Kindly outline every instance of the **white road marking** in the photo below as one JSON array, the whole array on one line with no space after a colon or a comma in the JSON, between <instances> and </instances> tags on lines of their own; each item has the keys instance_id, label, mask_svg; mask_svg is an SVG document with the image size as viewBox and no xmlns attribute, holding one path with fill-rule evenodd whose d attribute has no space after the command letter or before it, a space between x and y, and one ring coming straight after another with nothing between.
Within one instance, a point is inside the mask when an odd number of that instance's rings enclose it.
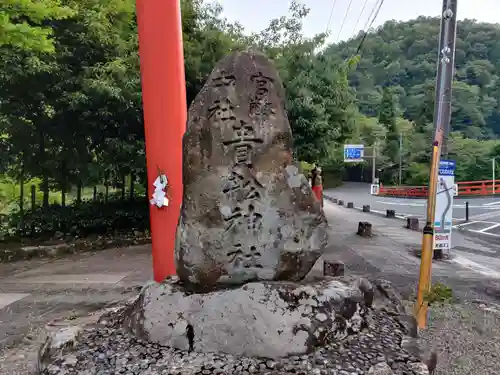
<instances>
[{"instance_id":1,"label":"white road marking","mask_svg":"<svg viewBox=\"0 0 500 375\"><path fill-rule=\"evenodd\" d=\"M456 226L460 226L460 227L472 224L479 223L485 223L481 221L470 221L462 224L460 224Z\"/></svg>"},{"instance_id":2,"label":"white road marking","mask_svg":"<svg viewBox=\"0 0 500 375\"><path fill-rule=\"evenodd\" d=\"M485 206L487 206L500 205L500 201L494 201L496 202L491 202L483 204Z\"/></svg>"},{"instance_id":3,"label":"white road marking","mask_svg":"<svg viewBox=\"0 0 500 375\"><path fill-rule=\"evenodd\" d=\"M0 309L2 309L13 303L22 299L28 296L29 296L29 294L19 293L0 293Z\"/></svg>"},{"instance_id":4,"label":"white road marking","mask_svg":"<svg viewBox=\"0 0 500 375\"><path fill-rule=\"evenodd\" d=\"M426 207L426 202L420 203L411 202L405 201L398 202L394 201L376 201L376 203L384 204L389 205L403 206L418 207ZM488 204L484 204L482 205L469 205L469 208L500 211L500 207L490 206ZM467 206L464 204L454 204L453 207L456 208L464 208Z\"/></svg>"},{"instance_id":5,"label":"white road marking","mask_svg":"<svg viewBox=\"0 0 500 375\"><path fill-rule=\"evenodd\" d=\"M499 226L500 226L500 223L496 223L496 224L489 226L478 231L481 233L483 233L495 228Z\"/></svg>"},{"instance_id":6,"label":"white road marking","mask_svg":"<svg viewBox=\"0 0 500 375\"><path fill-rule=\"evenodd\" d=\"M458 264L463 267L486 276L494 278L500 278L500 273L496 271L481 265L475 262L471 261L471 260L460 255L456 255L450 259L451 261Z\"/></svg>"},{"instance_id":7,"label":"white road marking","mask_svg":"<svg viewBox=\"0 0 500 375\"><path fill-rule=\"evenodd\" d=\"M469 231L482 234L495 237L500 237L500 234L496 234L487 232L482 232L478 230L469 230Z\"/></svg>"}]
</instances>

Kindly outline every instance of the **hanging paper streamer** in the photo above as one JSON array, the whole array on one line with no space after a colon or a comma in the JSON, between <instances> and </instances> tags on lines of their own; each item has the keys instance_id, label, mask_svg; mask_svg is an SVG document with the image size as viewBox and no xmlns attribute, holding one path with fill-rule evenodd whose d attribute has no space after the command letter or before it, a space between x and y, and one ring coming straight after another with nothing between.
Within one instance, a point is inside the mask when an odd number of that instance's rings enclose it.
<instances>
[{"instance_id":1,"label":"hanging paper streamer","mask_svg":"<svg viewBox=\"0 0 500 375\"><path fill-rule=\"evenodd\" d=\"M168 186L168 180L165 174L160 173L159 175L153 184L155 189L152 195L152 199L150 201L150 205L155 205L159 208L164 206L168 206L169 202L166 193L166 189Z\"/></svg>"}]
</instances>

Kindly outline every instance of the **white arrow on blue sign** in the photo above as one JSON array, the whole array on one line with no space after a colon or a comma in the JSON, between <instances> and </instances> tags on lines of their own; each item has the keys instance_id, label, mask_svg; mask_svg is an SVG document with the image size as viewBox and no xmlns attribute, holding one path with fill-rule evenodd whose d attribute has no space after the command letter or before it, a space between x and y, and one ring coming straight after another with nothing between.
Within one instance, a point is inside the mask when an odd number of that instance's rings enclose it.
<instances>
[{"instance_id":1,"label":"white arrow on blue sign","mask_svg":"<svg viewBox=\"0 0 500 375\"><path fill-rule=\"evenodd\" d=\"M344 146L344 162L360 162L364 161L364 145L357 145L347 144L345 145Z\"/></svg>"}]
</instances>

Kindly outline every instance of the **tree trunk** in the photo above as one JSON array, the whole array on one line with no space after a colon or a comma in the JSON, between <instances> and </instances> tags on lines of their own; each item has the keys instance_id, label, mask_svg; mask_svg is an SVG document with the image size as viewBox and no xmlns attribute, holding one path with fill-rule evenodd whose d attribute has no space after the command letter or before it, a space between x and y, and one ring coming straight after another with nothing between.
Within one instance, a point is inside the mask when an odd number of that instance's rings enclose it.
<instances>
[{"instance_id":1,"label":"tree trunk","mask_svg":"<svg viewBox=\"0 0 500 375\"><path fill-rule=\"evenodd\" d=\"M125 175L122 175L121 188L121 199L124 200L125 200L126 190L126 179Z\"/></svg>"},{"instance_id":2,"label":"tree trunk","mask_svg":"<svg viewBox=\"0 0 500 375\"><path fill-rule=\"evenodd\" d=\"M64 207L66 206L66 193L65 189L66 190L64 186L63 185L61 192L61 206Z\"/></svg>"},{"instance_id":3,"label":"tree trunk","mask_svg":"<svg viewBox=\"0 0 500 375\"><path fill-rule=\"evenodd\" d=\"M104 203L106 204L108 203L109 187L109 173L106 173L105 178L105 192Z\"/></svg>"},{"instance_id":4,"label":"tree trunk","mask_svg":"<svg viewBox=\"0 0 500 375\"><path fill-rule=\"evenodd\" d=\"M46 160L45 139L45 135L42 128L39 132L39 159L42 171L42 181L43 203L42 207L46 211L49 207L49 180L48 171L46 165Z\"/></svg>"},{"instance_id":5,"label":"tree trunk","mask_svg":"<svg viewBox=\"0 0 500 375\"><path fill-rule=\"evenodd\" d=\"M33 212L36 208L36 187L35 185L31 185L31 209Z\"/></svg>"},{"instance_id":6,"label":"tree trunk","mask_svg":"<svg viewBox=\"0 0 500 375\"><path fill-rule=\"evenodd\" d=\"M130 200L134 200L135 188L135 175L133 172L130 176L130 185L129 196Z\"/></svg>"},{"instance_id":7,"label":"tree trunk","mask_svg":"<svg viewBox=\"0 0 500 375\"><path fill-rule=\"evenodd\" d=\"M93 201L95 202L97 199L97 186L94 186L93 191Z\"/></svg>"},{"instance_id":8,"label":"tree trunk","mask_svg":"<svg viewBox=\"0 0 500 375\"><path fill-rule=\"evenodd\" d=\"M64 160L61 165L61 206L64 207L66 206L66 168Z\"/></svg>"},{"instance_id":9,"label":"tree trunk","mask_svg":"<svg viewBox=\"0 0 500 375\"><path fill-rule=\"evenodd\" d=\"M19 228L24 230L24 162L21 167L20 180L20 203L19 201L20 217Z\"/></svg>"},{"instance_id":10,"label":"tree trunk","mask_svg":"<svg viewBox=\"0 0 500 375\"><path fill-rule=\"evenodd\" d=\"M83 185L81 181L79 179L77 186L77 191L76 204L78 207L81 203L82 199L81 195L82 193L82 185Z\"/></svg>"}]
</instances>

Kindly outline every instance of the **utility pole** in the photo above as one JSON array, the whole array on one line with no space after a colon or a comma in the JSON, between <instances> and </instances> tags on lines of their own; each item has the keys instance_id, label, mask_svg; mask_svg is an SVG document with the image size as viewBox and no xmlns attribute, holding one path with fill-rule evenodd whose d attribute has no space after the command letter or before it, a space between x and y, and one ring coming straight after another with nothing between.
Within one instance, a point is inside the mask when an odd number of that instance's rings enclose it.
<instances>
[{"instance_id":1,"label":"utility pole","mask_svg":"<svg viewBox=\"0 0 500 375\"><path fill-rule=\"evenodd\" d=\"M372 165L372 184L375 184L376 176L376 159L377 153L378 141L375 141L373 148Z\"/></svg>"},{"instance_id":2,"label":"utility pole","mask_svg":"<svg viewBox=\"0 0 500 375\"><path fill-rule=\"evenodd\" d=\"M452 85L455 68L454 62L455 58L456 32L457 26L457 0L443 0L438 59L435 97L434 120L440 118L444 129L443 142L441 149L442 155L445 159L448 155L448 141L451 124L451 109Z\"/></svg>"},{"instance_id":3,"label":"utility pole","mask_svg":"<svg viewBox=\"0 0 500 375\"><path fill-rule=\"evenodd\" d=\"M496 184L495 180L496 176L496 159L495 156L492 160L492 177L493 181L492 183L493 191L493 195L495 195L496 191Z\"/></svg>"},{"instance_id":4,"label":"utility pole","mask_svg":"<svg viewBox=\"0 0 500 375\"><path fill-rule=\"evenodd\" d=\"M401 132L400 131L399 138L399 186L403 185L402 184L402 164L403 156L402 158L403 148L403 136Z\"/></svg>"},{"instance_id":5,"label":"utility pole","mask_svg":"<svg viewBox=\"0 0 500 375\"><path fill-rule=\"evenodd\" d=\"M425 298L430 289L431 283L431 274L433 254L434 226L438 173L441 154L447 155L446 139L449 132L451 109L451 83L453 79L456 30L456 22L457 0L443 0L440 42L440 49L438 57L438 70L436 82L436 103L434 120L435 130L434 140L432 146L432 157L431 161L427 203L426 222L423 233L420 273L415 310L415 316L419 329L427 328L428 304Z\"/></svg>"}]
</instances>

